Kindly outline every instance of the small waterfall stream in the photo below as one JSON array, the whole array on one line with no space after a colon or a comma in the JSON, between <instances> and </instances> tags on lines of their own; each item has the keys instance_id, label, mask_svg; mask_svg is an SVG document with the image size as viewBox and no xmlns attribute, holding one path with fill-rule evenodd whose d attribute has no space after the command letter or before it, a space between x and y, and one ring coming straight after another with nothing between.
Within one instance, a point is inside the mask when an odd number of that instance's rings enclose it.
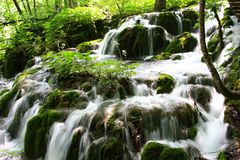
<instances>
[{"instance_id":1,"label":"small waterfall stream","mask_svg":"<svg viewBox=\"0 0 240 160\"><path fill-rule=\"evenodd\" d=\"M219 151L224 148L227 143L226 134L228 125L223 122L224 114L224 97L215 90L212 84L205 85L205 81L210 79L210 74L205 64L201 62L201 52L199 46L192 52L182 53L176 54L181 56L181 60L166 60L147 62L141 62L139 66L135 69L136 75L132 77L132 87L133 95L122 99L116 97L110 100L105 100L98 94L88 105L85 109L72 111L64 122L55 122L51 127L48 139L47 153L43 158L46 160L67 160L68 154L74 134L78 131L82 133L79 143L78 160L87 160L91 155L91 146L104 143L108 136L109 129L106 123L116 111L117 107L121 106L117 113L124 117L118 118L115 122L119 127L123 127L122 133L124 138L122 143L124 144L126 152L123 156L125 160L131 159L140 160L142 146L133 142L132 137L145 140L145 142L154 141L166 144L173 147L180 147L186 150L190 148L196 148L201 156L210 160L215 159ZM0 157L7 157L7 152L11 151L22 152L23 142L27 121L38 113L39 108L43 102L45 97L52 89L45 81L48 74L46 70L35 74L36 76L25 82L25 86L26 90L21 93L16 94L11 104L11 109L8 116L0 119ZM132 27L139 23L148 28L148 39L149 55L153 55L153 35L152 28L157 27L150 24L148 19L144 19L142 15L127 19L118 29L112 30L106 34L104 40L101 42L100 47L96 52L101 59L112 56L115 51L119 50L117 38L119 33L127 27ZM173 91L168 94L157 94L154 82L158 79L159 74L167 73L173 77L176 83ZM144 126L142 131L145 137L140 137L140 131L130 125L129 116L129 110L135 107L143 112L143 117L137 125ZM20 126L17 134L16 139L11 140L7 131L16 116L17 110L24 108L25 112L21 118ZM187 127L181 116L181 114L190 111L192 117L186 116L190 122L189 123L195 124L198 131L196 138L192 140L185 138ZM103 114L104 120L104 131L103 135L95 138L91 127L94 118L97 113ZM198 89L203 89L209 97L203 104L198 98ZM182 28L181 15L177 14L179 33L182 33ZM32 104L27 104L32 95L37 97ZM134 150L134 146L139 146L138 151ZM165 36L169 38L169 34L165 31ZM134 136L133 128L138 132ZM151 85L144 82L150 81ZM197 158L191 155L192 159ZM195 33L194 37L199 37ZM120 55L122 51L117 51ZM194 82L189 81L194 78ZM101 154L97 152L93 154ZM19 154L18 158L21 159Z\"/></svg>"}]
</instances>

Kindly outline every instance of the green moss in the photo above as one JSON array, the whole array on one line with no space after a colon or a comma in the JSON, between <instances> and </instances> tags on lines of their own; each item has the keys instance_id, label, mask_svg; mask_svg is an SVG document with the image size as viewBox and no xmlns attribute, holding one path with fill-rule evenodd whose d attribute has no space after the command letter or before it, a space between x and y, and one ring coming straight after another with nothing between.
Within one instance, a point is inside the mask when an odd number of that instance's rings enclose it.
<instances>
[{"instance_id":1,"label":"green moss","mask_svg":"<svg viewBox=\"0 0 240 160\"><path fill-rule=\"evenodd\" d=\"M196 127L191 127L188 131L188 137L193 140L194 140L197 135L198 130L197 129Z\"/></svg>"},{"instance_id":2,"label":"green moss","mask_svg":"<svg viewBox=\"0 0 240 160\"><path fill-rule=\"evenodd\" d=\"M124 146L121 140L118 139L114 137L113 137L106 139L96 143L92 143L88 151L88 155L87 159L90 160L102 159L103 160L119 160L124 159Z\"/></svg>"},{"instance_id":3,"label":"green moss","mask_svg":"<svg viewBox=\"0 0 240 160\"><path fill-rule=\"evenodd\" d=\"M165 60L169 59L172 54L171 52L163 52L159 54L152 57L151 60Z\"/></svg>"},{"instance_id":4,"label":"green moss","mask_svg":"<svg viewBox=\"0 0 240 160\"><path fill-rule=\"evenodd\" d=\"M187 160L189 159L187 154L183 149L179 148L166 148L161 152L160 157L159 159L166 160Z\"/></svg>"},{"instance_id":5,"label":"green moss","mask_svg":"<svg viewBox=\"0 0 240 160\"><path fill-rule=\"evenodd\" d=\"M39 114L28 121L26 131L24 142L24 152L26 156L27 157L31 159L36 159L42 157L44 157L46 152L48 139L47 138L51 126L54 122L62 119L62 115L56 111L50 110L43 113Z\"/></svg>"},{"instance_id":6,"label":"green moss","mask_svg":"<svg viewBox=\"0 0 240 160\"><path fill-rule=\"evenodd\" d=\"M218 34L215 34L208 42L207 46L209 51L210 52L214 52L219 44L219 41L218 36L219 38Z\"/></svg>"},{"instance_id":7,"label":"green moss","mask_svg":"<svg viewBox=\"0 0 240 160\"><path fill-rule=\"evenodd\" d=\"M68 151L67 158L67 160L78 160L79 150L80 141L83 133L83 128L79 128L75 130L73 135L72 140L70 147Z\"/></svg>"},{"instance_id":8,"label":"green moss","mask_svg":"<svg viewBox=\"0 0 240 160\"><path fill-rule=\"evenodd\" d=\"M221 151L218 156L217 160L227 160L227 157L224 151Z\"/></svg>"},{"instance_id":9,"label":"green moss","mask_svg":"<svg viewBox=\"0 0 240 160\"><path fill-rule=\"evenodd\" d=\"M96 39L98 40L94 40L86 42L81 43L76 47L79 52L81 53L85 53L89 52L92 53L91 49L92 50L97 49L97 43L101 42L103 40L101 39Z\"/></svg>"},{"instance_id":10,"label":"green moss","mask_svg":"<svg viewBox=\"0 0 240 160\"><path fill-rule=\"evenodd\" d=\"M141 154L141 160L157 160L161 159L159 157L161 153L167 146L156 142L151 142L147 143L145 146L144 144L143 152Z\"/></svg>"},{"instance_id":11,"label":"green moss","mask_svg":"<svg viewBox=\"0 0 240 160\"><path fill-rule=\"evenodd\" d=\"M197 45L197 39L192 36L191 33L187 32L185 32L181 35L176 37L177 38L173 40L167 47L165 51L166 52L174 53L189 52L194 50Z\"/></svg>"},{"instance_id":12,"label":"green moss","mask_svg":"<svg viewBox=\"0 0 240 160\"><path fill-rule=\"evenodd\" d=\"M157 18L156 18L155 22L149 22L152 23L156 23L156 25L162 26L164 28L172 35L177 35L181 32L179 31L177 26L179 25L178 22L179 24L177 17L174 13L168 12L161 12Z\"/></svg>"},{"instance_id":13,"label":"green moss","mask_svg":"<svg viewBox=\"0 0 240 160\"><path fill-rule=\"evenodd\" d=\"M74 108L83 109L87 106L88 102L88 97L87 99L86 95L80 95L82 94L76 91L66 91L54 90L54 91L50 93L50 94L45 101L42 107L41 108L40 112L41 112L48 109L55 109L70 108Z\"/></svg>"},{"instance_id":14,"label":"green moss","mask_svg":"<svg viewBox=\"0 0 240 160\"><path fill-rule=\"evenodd\" d=\"M165 93L170 93L173 89L175 85L175 83L173 77L169 75L165 74L161 74L158 79L157 82L157 92L158 94Z\"/></svg>"},{"instance_id":15,"label":"green moss","mask_svg":"<svg viewBox=\"0 0 240 160\"><path fill-rule=\"evenodd\" d=\"M5 117L7 116L10 109L10 105L9 107L11 100L13 100L13 99L17 92L17 89L13 89L11 90L7 92L6 92L0 96L0 115Z\"/></svg>"},{"instance_id":16,"label":"green moss","mask_svg":"<svg viewBox=\"0 0 240 160\"><path fill-rule=\"evenodd\" d=\"M80 86L80 90L81 89L86 92L88 92L92 90L93 86L90 82L86 82L84 83Z\"/></svg>"},{"instance_id":17,"label":"green moss","mask_svg":"<svg viewBox=\"0 0 240 160\"><path fill-rule=\"evenodd\" d=\"M192 32L193 30L193 28L192 23L190 19L182 19L183 31L184 32Z\"/></svg>"},{"instance_id":18,"label":"green moss","mask_svg":"<svg viewBox=\"0 0 240 160\"><path fill-rule=\"evenodd\" d=\"M196 28L195 27L198 23L199 19L198 12L193 10L185 10L182 12L184 19L189 19L191 22L192 28Z\"/></svg>"}]
</instances>

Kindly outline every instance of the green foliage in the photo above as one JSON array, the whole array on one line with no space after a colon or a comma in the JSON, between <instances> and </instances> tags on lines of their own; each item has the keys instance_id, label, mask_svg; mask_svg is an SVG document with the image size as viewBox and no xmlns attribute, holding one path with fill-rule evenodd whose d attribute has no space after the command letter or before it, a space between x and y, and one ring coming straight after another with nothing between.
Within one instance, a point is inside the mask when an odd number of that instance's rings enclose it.
<instances>
[{"instance_id":1,"label":"green foliage","mask_svg":"<svg viewBox=\"0 0 240 160\"><path fill-rule=\"evenodd\" d=\"M102 39L96 39L98 40L94 40L85 42L79 44L76 48L80 53L85 53L89 52L92 53L91 50L96 49L96 43L98 43L102 41Z\"/></svg>"},{"instance_id":2,"label":"green foliage","mask_svg":"<svg viewBox=\"0 0 240 160\"><path fill-rule=\"evenodd\" d=\"M54 54L51 52L44 56L47 62L45 62L49 67L53 69L53 73L62 78L72 77L70 76L74 75L75 77L80 76L84 74L88 74L90 78L91 77L95 77L96 79L95 80L99 82L101 85L106 86L112 86L110 85L118 86L118 80L123 77L128 77L132 76L135 72L132 70L136 67L137 63L129 64L128 64L122 61L114 60L108 60L97 62L86 53L87 54L81 54L77 52L61 52Z\"/></svg>"},{"instance_id":3,"label":"green foliage","mask_svg":"<svg viewBox=\"0 0 240 160\"><path fill-rule=\"evenodd\" d=\"M105 17L102 10L96 7L78 7L74 9L67 9L56 15L52 20L47 23L45 27L46 31L46 36L47 46L49 50L59 50L63 49L67 47L76 47L79 43L98 38L99 35L98 35L94 21L104 19Z\"/></svg>"}]
</instances>

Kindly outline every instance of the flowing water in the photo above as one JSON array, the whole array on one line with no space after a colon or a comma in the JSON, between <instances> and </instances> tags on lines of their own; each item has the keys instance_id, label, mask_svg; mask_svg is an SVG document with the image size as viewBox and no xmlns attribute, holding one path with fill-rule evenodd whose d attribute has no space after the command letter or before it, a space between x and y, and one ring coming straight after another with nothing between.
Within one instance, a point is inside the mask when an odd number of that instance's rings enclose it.
<instances>
[{"instance_id":1,"label":"flowing water","mask_svg":"<svg viewBox=\"0 0 240 160\"><path fill-rule=\"evenodd\" d=\"M123 122L119 120L118 124L124 126L123 134L126 138L123 143L125 144L130 156L124 155L125 159L140 159L140 152L134 152L134 145L131 139L131 128L128 124L128 109L132 106L136 106L147 114L143 119L143 130L146 142L150 141L154 141L167 144L173 147L180 147L186 150L195 148L200 152L195 152L190 155L192 159L200 156L211 160L216 158L218 152L225 147L227 143L226 134L228 125L223 122L224 114L224 97L215 90L211 83L206 85L206 80L210 79L210 74L205 64L201 62L201 54L199 45L193 52L183 53L179 53L181 60L167 60L148 62L142 62L136 69L136 75L132 77L132 89L134 95L122 100L117 97L110 100L104 100L100 95L96 95L94 99L90 101L86 109L73 111L64 122L55 122L52 126L50 130L47 152L44 158L46 160L66 160L67 156L74 134L80 130L82 134L79 144L79 154L78 159L83 160L90 156L89 149L92 143L98 144L103 142L108 136L108 129L104 126L104 135L96 140L92 138L91 124L94 117L98 112L103 112L105 116L105 122L112 115L116 106L121 104L119 111L125 117ZM43 70L28 78L24 83L24 90L16 94L10 105L11 109L7 117L0 119L0 160L7 158L16 160L21 159L21 155L23 146L23 142L27 121L37 114L39 107L45 97L51 90L49 86L45 81L48 74L47 70ZM156 25L150 25L148 19L143 18L152 16L148 15L131 17L117 29L112 30L107 33L98 50L96 51L99 57L104 58L112 55L118 49L117 35L123 30L128 27L132 27L137 24L142 24L150 30L148 31L149 37L149 55L153 55L153 47L152 34L151 29ZM195 111L197 114L197 128L198 132L195 140L185 139L181 139L185 134L186 130L180 116L173 115L179 107L183 109ZM155 85L154 83L163 72L173 76L176 84L174 90L168 94L157 94ZM16 138L11 140L7 130L13 121L19 108L26 110L21 118L21 123ZM197 99L198 89L203 89L210 95L209 101L202 103ZM156 123L154 115L150 114L155 110L171 114L168 116L158 117ZM182 33L181 14L177 14L179 25L179 33ZM29 99L34 94L37 98L32 103L28 103ZM13 83L2 82L5 84L3 88L9 87ZM196 118L192 117L188 117L191 122L196 123ZM171 39L166 30L166 38ZM147 81L151 82L151 84L145 83ZM199 37L195 33L194 37ZM220 65L223 60L219 60Z\"/></svg>"}]
</instances>

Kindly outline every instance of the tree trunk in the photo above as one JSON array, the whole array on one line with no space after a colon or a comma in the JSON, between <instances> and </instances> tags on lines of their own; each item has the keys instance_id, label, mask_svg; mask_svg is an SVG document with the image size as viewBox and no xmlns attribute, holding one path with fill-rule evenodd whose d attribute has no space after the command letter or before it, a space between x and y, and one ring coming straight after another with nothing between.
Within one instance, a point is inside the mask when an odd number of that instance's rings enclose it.
<instances>
[{"instance_id":1,"label":"tree trunk","mask_svg":"<svg viewBox=\"0 0 240 160\"><path fill-rule=\"evenodd\" d=\"M212 76L213 80L217 88L224 96L229 98L230 99L240 99L240 92L236 91L229 90L223 83L218 73L218 72L212 62L211 57L208 52L205 39L205 13L204 15L205 7L205 0L200 0L199 16L200 30L200 42L201 48L203 55L205 63L206 63L209 70Z\"/></svg>"},{"instance_id":2,"label":"tree trunk","mask_svg":"<svg viewBox=\"0 0 240 160\"><path fill-rule=\"evenodd\" d=\"M31 8L29 2L29 0L26 0L27 4L27 6L30 16L32 13Z\"/></svg>"},{"instance_id":3,"label":"tree trunk","mask_svg":"<svg viewBox=\"0 0 240 160\"><path fill-rule=\"evenodd\" d=\"M36 0L33 0L33 6L34 14L36 14Z\"/></svg>"},{"instance_id":4,"label":"tree trunk","mask_svg":"<svg viewBox=\"0 0 240 160\"><path fill-rule=\"evenodd\" d=\"M19 6L18 2L15 0L13 0L15 7L16 7L19 14L22 15L22 11L20 7Z\"/></svg>"},{"instance_id":5,"label":"tree trunk","mask_svg":"<svg viewBox=\"0 0 240 160\"><path fill-rule=\"evenodd\" d=\"M23 0L21 0L22 2L23 7L26 13L28 12L25 4Z\"/></svg>"},{"instance_id":6,"label":"tree trunk","mask_svg":"<svg viewBox=\"0 0 240 160\"><path fill-rule=\"evenodd\" d=\"M214 14L215 17L218 23L218 29L220 44L220 49L222 50L223 49L225 45L223 40L223 36L222 25L219 17L216 10L213 10Z\"/></svg>"},{"instance_id":7,"label":"tree trunk","mask_svg":"<svg viewBox=\"0 0 240 160\"><path fill-rule=\"evenodd\" d=\"M155 0L154 10L156 11L160 11L166 9L166 0Z\"/></svg>"}]
</instances>

